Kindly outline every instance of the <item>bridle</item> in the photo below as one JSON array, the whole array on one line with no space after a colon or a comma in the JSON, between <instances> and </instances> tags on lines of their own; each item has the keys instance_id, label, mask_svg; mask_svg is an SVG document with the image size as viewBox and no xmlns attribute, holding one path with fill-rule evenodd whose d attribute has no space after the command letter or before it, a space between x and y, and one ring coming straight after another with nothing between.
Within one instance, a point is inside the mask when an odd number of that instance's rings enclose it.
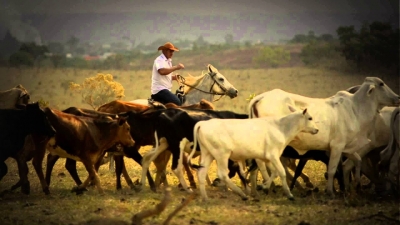
<instances>
[{"instance_id":1,"label":"bridle","mask_svg":"<svg viewBox=\"0 0 400 225\"><path fill-rule=\"evenodd\" d=\"M214 96L217 95L221 96L216 100L213 100L213 102L220 100L222 97L226 95L227 91L227 90L219 81L215 79L217 73L211 72L205 74L209 76L212 78L213 82L211 86L209 91L205 91L191 85L185 83L185 78L182 76L181 75L177 75L177 81L179 85L179 88L178 95L184 96L183 90L185 85L201 92L206 94L210 94ZM217 93L213 91L213 88L216 83L224 92L223 94Z\"/></svg>"}]
</instances>

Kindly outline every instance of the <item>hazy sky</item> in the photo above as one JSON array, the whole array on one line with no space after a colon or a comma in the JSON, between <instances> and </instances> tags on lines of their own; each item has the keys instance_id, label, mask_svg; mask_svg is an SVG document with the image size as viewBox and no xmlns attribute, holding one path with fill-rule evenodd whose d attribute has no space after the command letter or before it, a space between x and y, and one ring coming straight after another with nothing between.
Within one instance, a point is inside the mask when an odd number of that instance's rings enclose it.
<instances>
[{"instance_id":1,"label":"hazy sky","mask_svg":"<svg viewBox=\"0 0 400 225\"><path fill-rule=\"evenodd\" d=\"M350 1L342 0L243 0L155 0L2 0L2 6L9 5L12 9L22 13L30 12L43 13L64 13L68 12L72 13L81 12L126 12L149 11L164 11L175 12L181 14L189 14L193 13L200 14L220 14L245 13L251 12L258 13L282 13L315 11L322 12L361 13L375 12L392 13L399 10L399 5L398 0L352 0Z\"/></svg>"},{"instance_id":2,"label":"hazy sky","mask_svg":"<svg viewBox=\"0 0 400 225\"><path fill-rule=\"evenodd\" d=\"M0 0L0 36L4 35L7 29L20 41L34 41L40 44L42 37L46 40L63 40L73 35L84 40L96 41L101 38L109 41L119 39L124 35L133 37L139 42L148 43L159 37L195 39L200 35L213 41L224 41L225 33L233 33L235 40L268 40L273 41L290 38L298 32L303 33L312 30L325 33L335 33L335 29L341 25L360 23L359 18L373 20L387 17L398 23L399 0L394 0L292 0L162 0L21 0ZM23 15L32 13L47 14L54 14L43 16L40 21L32 21L23 19ZM88 15L91 13L114 13L110 15ZM176 14L167 16L166 12ZM61 15L71 13L70 17ZM364 14L361 18L358 14ZM83 13L78 15L72 13ZM300 13L300 17L295 16Z\"/></svg>"}]
</instances>

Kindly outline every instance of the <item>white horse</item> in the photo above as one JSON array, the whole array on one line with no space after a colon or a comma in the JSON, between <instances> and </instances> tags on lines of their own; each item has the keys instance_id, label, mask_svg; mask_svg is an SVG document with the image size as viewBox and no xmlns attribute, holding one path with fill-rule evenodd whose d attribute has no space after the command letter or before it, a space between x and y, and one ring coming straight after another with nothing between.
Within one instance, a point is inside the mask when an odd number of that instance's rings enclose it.
<instances>
[{"instance_id":1,"label":"white horse","mask_svg":"<svg viewBox=\"0 0 400 225\"><path fill-rule=\"evenodd\" d=\"M222 97L226 95L232 98L237 97L238 91L215 67L210 64L208 66L208 72L199 76L191 76L183 77L179 75L178 76L179 89L176 94L183 99L182 106L198 103L202 98L211 102L219 100L220 99L214 100L214 96L218 95ZM147 105L150 101L147 99L137 99L129 102Z\"/></svg>"}]
</instances>

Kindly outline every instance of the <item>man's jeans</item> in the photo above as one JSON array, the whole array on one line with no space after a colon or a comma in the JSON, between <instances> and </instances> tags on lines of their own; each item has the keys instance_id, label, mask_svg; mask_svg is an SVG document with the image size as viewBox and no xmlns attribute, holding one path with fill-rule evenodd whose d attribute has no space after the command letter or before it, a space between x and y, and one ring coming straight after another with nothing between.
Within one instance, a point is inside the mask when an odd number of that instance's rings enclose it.
<instances>
[{"instance_id":1,"label":"man's jeans","mask_svg":"<svg viewBox=\"0 0 400 225\"><path fill-rule=\"evenodd\" d=\"M151 98L156 101L160 102L163 104L169 103L173 103L179 106L182 104L180 100L177 96L167 89L166 89L159 91L157 94L151 95Z\"/></svg>"}]
</instances>

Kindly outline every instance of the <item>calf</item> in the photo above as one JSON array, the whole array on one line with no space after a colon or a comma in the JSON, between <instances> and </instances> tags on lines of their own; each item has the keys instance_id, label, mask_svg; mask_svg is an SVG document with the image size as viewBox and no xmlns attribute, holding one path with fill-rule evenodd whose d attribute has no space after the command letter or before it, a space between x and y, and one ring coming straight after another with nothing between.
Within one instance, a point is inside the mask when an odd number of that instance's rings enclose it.
<instances>
[{"instance_id":1,"label":"calf","mask_svg":"<svg viewBox=\"0 0 400 225\"><path fill-rule=\"evenodd\" d=\"M144 184L144 176L146 173L151 162L162 152L168 149L172 154L172 164L171 168L179 180L183 188L188 191L191 192L184 179L181 168L182 164L182 158L183 152L180 148L180 143L183 138L188 139L191 143L193 140L193 128L196 123L203 120L208 120L214 118L219 118L223 119L228 118L244 119L249 117L245 114L239 114L229 111L202 110L196 109L186 109L168 108L159 116L155 134L156 136L156 140L160 140L160 146L156 146L155 150L149 152L143 157L142 168L142 179L141 184Z\"/></svg>"},{"instance_id":2,"label":"calf","mask_svg":"<svg viewBox=\"0 0 400 225\"><path fill-rule=\"evenodd\" d=\"M119 117L116 121L109 117L104 117L96 119L68 114L54 109L46 108L45 112L51 123L57 132L54 138L50 139L44 148L41 148L37 151L39 162L33 164L36 170L42 185L43 191L49 195L48 185L44 179L43 172L41 167L44 154L46 149L52 153L65 157L70 158L83 163L88 173L88 178L80 185L72 189L79 194L85 190L91 180L92 180L101 194L103 191L100 185L100 181L94 165L104 153L108 149L118 143L128 146L131 146L135 143L130 135L130 127L126 122L126 117Z\"/></svg>"},{"instance_id":3,"label":"calf","mask_svg":"<svg viewBox=\"0 0 400 225\"><path fill-rule=\"evenodd\" d=\"M267 187L269 188L274 178L279 174L285 191L289 199L294 199L286 182L286 175L282 164L280 158L284 149L295 136L301 132L315 134L319 132L314 122L306 109L302 112L289 105L289 109L292 113L285 116L273 116L269 117L244 120L230 119L215 119L207 121L201 121L196 124L193 130L194 142L194 146L192 152L189 156L188 160L190 160L194 153L198 143L201 149L201 161L200 166L190 166L198 168L198 177L201 195L203 199L208 199L205 189L205 178L211 162L215 159L218 167L218 175L220 179L224 180L228 187L241 196L244 201L247 197L228 177L227 163L229 159L236 161L243 161L247 159L257 159L265 161L272 172L271 178L267 182ZM256 188L252 185L253 191ZM249 130L251 133L249 137Z\"/></svg>"},{"instance_id":4,"label":"calf","mask_svg":"<svg viewBox=\"0 0 400 225\"><path fill-rule=\"evenodd\" d=\"M27 104L25 109L0 109L0 180L6 175L8 170L6 164L3 162L9 157L15 157L20 152L24 145L26 137L30 134L38 134L47 135L51 137L55 135L56 132L47 119L46 115L40 107L38 103L34 103L30 104ZM26 172L25 176L26 178L22 188L22 192L29 195L29 182L26 177L27 171L26 161L24 161L26 169L19 167L20 175ZM24 177L20 177L21 181Z\"/></svg>"}]
</instances>

